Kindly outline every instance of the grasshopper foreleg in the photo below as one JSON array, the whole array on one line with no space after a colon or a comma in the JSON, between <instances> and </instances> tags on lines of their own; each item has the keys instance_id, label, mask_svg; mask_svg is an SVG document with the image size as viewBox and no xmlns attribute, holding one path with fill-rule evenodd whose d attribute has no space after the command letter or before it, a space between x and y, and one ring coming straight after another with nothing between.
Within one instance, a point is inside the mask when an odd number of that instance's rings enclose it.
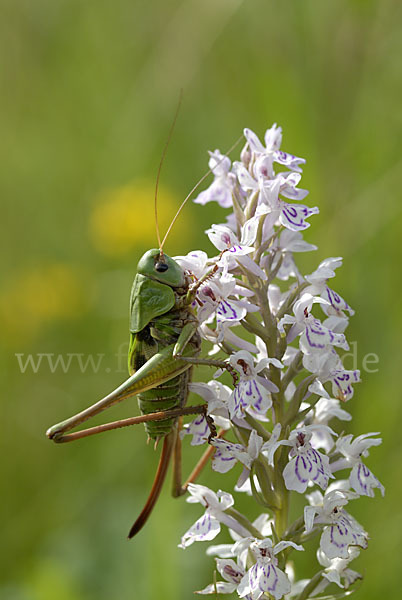
<instances>
[{"instance_id":1,"label":"grasshopper foreleg","mask_svg":"<svg viewBox=\"0 0 402 600\"><path fill-rule=\"evenodd\" d=\"M180 359L186 362L196 365L202 365L214 367L227 370L231 376L233 380L233 385L236 386L239 378L238 374L234 368L226 361L222 360L217 360L205 358L201 358L188 356L180 356Z\"/></svg>"}]
</instances>

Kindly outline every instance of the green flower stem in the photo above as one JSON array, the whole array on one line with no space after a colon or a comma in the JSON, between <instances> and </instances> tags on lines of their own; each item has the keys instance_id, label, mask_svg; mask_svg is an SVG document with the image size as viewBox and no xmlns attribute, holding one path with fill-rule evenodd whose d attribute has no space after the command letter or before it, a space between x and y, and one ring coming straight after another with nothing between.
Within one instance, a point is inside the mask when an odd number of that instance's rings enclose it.
<instances>
[{"instance_id":1,"label":"green flower stem","mask_svg":"<svg viewBox=\"0 0 402 600\"><path fill-rule=\"evenodd\" d=\"M255 316L254 314L248 313L242 322L242 324L246 330L258 336L263 340L266 345L270 342L269 334L268 334L267 330Z\"/></svg>"},{"instance_id":2,"label":"green flower stem","mask_svg":"<svg viewBox=\"0 0 402 600\"><path fill-rule=\"evenodd\" d=\"M250 484L253 498L254 498L256 502L265 508L272 510L272 506L267 503L264 499L261 493L257 490L254 479L255 471L255 465L253 465L252 468L250 475Z\"/></svg>"},{"instance_id":3,"label":"green flower stem","mask_svg":"<svg viewBox=\"0 0 402 600\"><path fill-rule=\"evenodd\" d=\"M284 539L290 540L293 541L295 536L300 536L303 532L305 527L304 518L300 517L294 521L285 532L284 535Z\"/></svg>"},{"instance_id":4,"label":"green flower stem","mask_svg":"<svg viewBox=\"0 0 402 600\"><path fill-rule=\"evenodd\" d=\"M266 344L268 356L273 357L275 355L277 340L277 332L276 323L271 313L268 298L268 285L266 284L255 290L258 305L259 305L264 325L268 333L268 338L267 342L262 338Z\"/></svg>"},{"instance_id":5,"label":"green flower stem","mask_svg":"<svg viewBox=\"0 0 402 600\"><path fill-rule=\"evenodd\" d=\"M244 428L234 425L232 425L232 429L238 442L240 442L243 446L247 447L250 434L250 431Z\"/></svg>"},{"instance_id":6,"label":"green flower stem","mask_svg":"<svg viewBox=\"0 0 402 600\"><path fill-rule=\"evenodd\" d=\"M237 224L238 222L241 226L245 223L246 219L243 209L239 200L238 192L236 188L233 191L232 195L233 207L236 218Z\"/></svg>"},{"instance_id":7,"label":"green flower stem","mask_svg":"<svg viewBox=\"0 0 402 600\"><path fill-rule=\"evenodd\" d=\"M275 257L277 253L277 249L275 248L273 248L267 258L266 262L265 269L268 273L267 276L269 275L269 271L270 271Z\"/></svg>"},{"instance_id":8,"label":"green flower stem","mask_svg":"<svg viewBox=\"0 0 402 600\"><path fill-rule=\"evenodd\" d=\"M279 334L278 339L277 348L275 358L279 359L277 360L282 360L287 348L287 343L286 338L280 335ZM282 389L285 390L285 388Z\"/></svg>"},{"instance_id":9,"label":"green flower stem","mask_svg":"<svg viewBox=\"0 0 402 600\"><path fill-rule=\"evenodd\" d=\"M280 540L283 539L284 534L288 527L289 499L289 492L286 488L282 474L287 458L286 452L280 452L278 449L276 463L274 469L274 488L279 501L279 506L275 513L275 529Z\"/></svg>"},{"instance_id":10,"label":"green flower stem","mask_svg":"<svg viewBox=\"0 0 402 600\"><path fill-rule=\"evenodd\" d=\"M258 189L257 191L252 194L248 202L244 212L245 218L247 220L254 216L258 201L259 193Z\"/></svg>"},{"instance_id":11,"label":"green flower stem","mask_svg":"<svg viewBox=\"0 0 402 600\"><path fill-rule=\"evenodd\" d=\"M282 490L282 492L279 496L281 503L281 508L276 510L274 513L275 517L275 528L277 532L279 538L282 539L283 535L287 528L288 524L289 500L289 495L287 490Z\"/></svg>"},{"instance_id":12,"label":"green flower stem","mask_svg":"<svg viewBox=\"0 0 402 600\"><path fill-rule=\"evenodd\" d=\"M261 215L257 231L256 239L254 245L255 248L259 249L261 245L262 241L263 232L263 228L265 217L264 215ZM254 262L255 260L255 253L254 255Z\"/></svg>"},{"instance_id":13,"label":"green flower stem","mask_svg":"<svg viewBox=\"0 0 402 600\"><path fill-rule=\"evenodd\" d=\"M310 596L310 595L314 590L322 577L324 570L319 570L321 571L317 572L307 584L300 594L297 598L297 600L307 600Z\"/></svg>"},{"instance_id":14,"label":"green flower stem","mask_svg":"<svg viewBox=\"0 0 402 600\"><path fill-rule=\"evenodd\" d=\"M299 411L296 417L296 420L303 420L306 415L315 405L320 400L320 396L317 395L315 399L310 402L309 401L309 406L305 409L301 411Z\"/></svg>"},{"instance_id":15,"label":"green flower stem","mask_svg":"<svg viewBox=\"0 0 402 600\"><path fill-rule=\"evenodd\" d=\"M309 284L308 282L304 282L297 287L289 296L288 298L281 307L276 315L278 322L286 313L290 313L293 303L297 300L301 293Z\"/></svg>"},{"instance_id":16,"label":"green flower stem","mask_svg":"<svg viewBox=\"0 0 402 600\"><path fill-rule=\"evenodd\" d=\"M263 539L263 536L244 515L232 507L225 509L225 513L232 517L241 525L250 532L252 536L258 539Z\"/></svg>"},{"instance_id":17,"label":"green flower stem","mask_svg":"<svg viewBox=\"0 0 402 600\"><path fill-rule=\"evenodd\" d=\"M287 461L287 452L281 446L276 453L274 472L274 488L280 500L280 507L275 513L275 529L280 539L282 539L286 530L288 529L289 511L289 492L286 488L282 473ZM284 416L284 397L283 388L280 384L280 390L279 394L276 394L277 409L276 413L277 421L282 423ZM282 429L282 436L287 433L284 427Z\"/></svg>"},{"instance_id":18,"label":"green flower stem","mask_svg":"<svg viewBox=\"0 0 402 600\"><path fill-rule=\"evenodd\" d=\"M315 375L310 375L301 382L297 388L295 393L291 401L288 409L285 416L286 417L282 425L291 425L297 418L300 406L307 391L309 385L313 382L316 377Z\"/></svg>"},{"instance_id":19,"label":"green flower stem","mask_svg":"<svg viewBox=\"0 0 402 600\"><path fill-rule=\"evenodd\" d=\"M237 284L238 285L241 287L243 287L251 291L255 291L254 290L251 285L247 284L249 283L243 279L238 279Z\"/></svg>"},{"instance_id":20,"label":"green flower stem","mask_svg":"<svg viewBox=\"0 0 402 600\"><path fill-rule=\"evenodd\" d=\"M268 274L268 282L270 283L274 280L282 265L283 261L283 254L281 254L281 255L276 266L274 270L270 270Z\"/></svg>"},{"instance_id":21,"label":"green flower stem","mask_svg":"<svg viewBox=\"0 0 402 600\"><path fill-rule=\"evenodd\" d=\"M229 355L229 356L233 354L236 350L226 342L224 341L223 341L219 343L219 345L222 351Z\"/></svg>"},{"instance_id":22,"label":"green flower stem","mask_svg":"<svg viewBox=\"0 0 402 600\"><path fill-rule=\"evenodd\" d=\"M269 441L271 434L265 429L263 425L246 412L244 416L245 420L251 427L257 431L258 435L263 438L264 441Z\"/></svg>"},{"instance_id":23,"label":"green flower stem","mask_svg":"<svg viewBox=\"0 0 402 600\"><path fill-rule=\"evenodd\" d=\"M272 489L272 480L264 462L259 458L254 461L254 466L256 475L261 488L261 492L264 502L273 509L277 510L279 506L280 499L277 495Z\"/></svg>"},{"instance_id":24,"label":"green flower stem","mask_svg":"<svg viewBox=\"0 0 402 600\"><path fill-rule=\"evenodd\" d=\"M270 248L274 240L277 236L277 234L273 234L269 239L260 244L258 244L256 252L254 254L254 260L258 265L259 263L263 253Z\"/></svg>"},{"instance_id":25,"label":"green flower stem","mask_svg":"<svg viewBox=\"0 0 402 600\"><path fill-rule=\"evenodd\" d=\"M319 533L321 533L323 526L319 527L315 527L311 532L307 533L303 531L297 534L294 534L293 541L296 543L303 545L309 542L317 537Z\"/></svg>"},{"instance_id":26,"label":"green flower stem","mask_svg":"<svg viewBox=\"0 0 402 600\"><path fill-rule=\"evenodd\" d=\"M270 468L266 460L261 457L254 462L255 472L260 485L262 498L267 505L272 507L275 520L275 529L280 539L288 528L289 498L289 493L285 486L282 474L282 465L280 460L275 469ZM256 301L260 309L262 323L252 314L248 314L243 321L244 328L258 336L264 341L268 357L275 357L277 350L283 353L283 344L278 343L279 338L276 320L271 311L268 298L269 281L276 275L280 267L280 262L273 272L269 274L270 279L266 282L257 281L247 273L246 282L254 288ZM285 402L284 393L285 387L281 381L281 370L272 364L269 369L269 378L278 388L278 393L272 394L273 408L277 422L283 422L285 415ZM256 423L254 419L246 417L248 422L266 441L267 433L262 425ZM301 401L296 398L294 404L298 411ZM296 369L299 361L295 361L293 378L296 374ZM282 454L278 452L278 457Z\"/></svg>"},{"instance_id":27,"label":"green flower stem","mask_svg":"<svg viewBox=\"0 0 402 600\"><path fill-rule=\"evenodd\" d=\"M250 286L254 292L259 285L259 279L255 274L250 271L243 265L239 263L238 266L239 271L241 272L246 281Z\"/></svg>"},{"instance_id":28,"label":"green flower stem","mask_svg":"<svg viewBox=\"0 0 402 600\"><path fill-rule=\"evenodd\" d=\"M273 405L276 419L276 422L282 422L285 406L285 402L283 390L281 383L281 369L273 365L270 365L269 372L269 378L278 388L278 392L272 394Z\"/></svg>"},{"instance_id":29,"label":"green flower stem","mask_svg":"<svg viewBox=\"0 0 402 600\"><path fill-rule=\"evenodd\" d=\"M300 350L295 356L287 371L282 379L282 388L284 392L289 384L297 375L300 371L300 367L302 363L302 359L303 355Z\"/></svg>"},{"instance_id":30,"label":"green flower stem","mask_svg":"<svg viewBox=\"0 0 402 600\"><path fill-rule=\"evenodd\" d=\"M271 483L274 477L274 473L267 461L261 454L254 462L253 465L261 490L262 500L267 507L273 508L278 506L278 501L276 495L272 489ZM247 446L250 433L248 430L242 429L236 426L232 426L237 439L241 443L245 446Z\"/></svg>"}]
</instances>

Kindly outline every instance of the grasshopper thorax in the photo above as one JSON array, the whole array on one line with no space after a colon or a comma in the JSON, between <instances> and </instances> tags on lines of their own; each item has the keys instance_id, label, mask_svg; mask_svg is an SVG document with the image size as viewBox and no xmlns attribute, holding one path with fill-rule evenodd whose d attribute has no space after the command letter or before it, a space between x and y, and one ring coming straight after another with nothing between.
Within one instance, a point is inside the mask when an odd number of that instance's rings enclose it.
<instances>
[{"instance_id":1,"label":"grasshopper thorax","mask_svg":"<svg viewBox=\"0 0 402 600\"><path fill-rule=\"evenodd\" d=\"M151 249L144 254L139 261L137 269L138 273L174 288L179 288L185 286L185 280L184 271L175 260L163 253L158 249Z\"/></svg>"}]
</instances>

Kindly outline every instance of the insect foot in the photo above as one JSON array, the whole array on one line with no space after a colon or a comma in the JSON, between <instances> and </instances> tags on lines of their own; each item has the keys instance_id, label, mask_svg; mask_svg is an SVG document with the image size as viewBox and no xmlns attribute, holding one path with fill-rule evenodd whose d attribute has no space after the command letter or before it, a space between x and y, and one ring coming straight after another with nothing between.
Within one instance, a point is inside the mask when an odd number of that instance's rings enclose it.
<instances>
[{"instance_id":1,"label":"insect foot","mask_svg":"<svg viewBox=\"0 0 402 600\"><path fill-rule=\"evenodd\" d=\"M63 430L61 426L61 424L56 424L48 429L46 432L46 435L48 438L56 443L60 443L62 441L61 439L63 436Z\"/></svg>"},{"instance_id":2,"label":"insect foot","mask_svg":"<svg viewBox=\"0 0 402 600\"><path fill-rule=\"evenodd\" d=\"M210 444L212 439L216 437L217 437L217 430L213 419L207 412L207 408L206 406L204 415L208 426L210 431L210 433L208 437L208 444Z\"/></svg>"}]
</instances>

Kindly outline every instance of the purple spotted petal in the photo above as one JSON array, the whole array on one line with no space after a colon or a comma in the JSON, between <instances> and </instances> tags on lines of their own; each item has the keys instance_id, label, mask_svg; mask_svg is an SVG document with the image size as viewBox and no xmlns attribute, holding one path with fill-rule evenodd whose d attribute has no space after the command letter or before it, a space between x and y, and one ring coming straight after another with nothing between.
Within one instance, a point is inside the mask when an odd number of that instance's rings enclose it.
<instances>
[{"instance_id":1,"label":"purple spotted petal","mask_svg":"<svg viewBox=\"0 0 402 600\"><path fill-rule=\"evenodd\" d=\"M254 379L244 379L239 382L234 391L229 402L229 412L231 417L242 417L244 412L250 407L254 409L257 413L264 414L272 405L272 401L268 392L263 385Z\"/></svg>"},{"instance_id":2,"label":"purple spotted petal","mask_svg":"<svg viewBox=\"0 0 402 600\"><path fill-rule=\"evenodd\" d=\"M230 417L233 418L237 416L242 416L242 408L243 408L241 396L241 391L238 384L234 390L229 400L229 404L228 408Z\"/></svg>"},{"instance_id":3,"label":"purple spotted petal","mask_svg":"<svg viewBox=\"0 0 402 600\"><path fill-rule=\"evenodd\" d=\"M236 463L238 459L236 454L245 450L240 444L236 444L220 439L214 439L211 443L216 449L212 462L212 469L221 473L227 473Z\"/></svg>"},{"instance_id":4,"label":"purple spotted petal","mask_svg":"<svg viewBox=\"0 0 402 600\"><path fill-rule=\"evenodd\" d=\"M238 306L234 301L226 300L222 300L219 304L218 308L216 312L218 321L222 322L226 321L233 322L242 320L246 316L247 310L244 306L242 307Z\"/></svg>"},{"instance_id":5,"label":"purple spotted petal","mask_svg":"<svg viewBox=\"0 0 402 600\"><path fill-rule=\"evenodd\" d=\"M183 430L184 434L192 435L191 445L194 446L201 445L205 443L209 437L210 431L209 427L204 415L199 415Z\"/></svg>"},{"instance_id":6,"label":"purple spotted petal","mask_svg":"<svg viewBox=\"0 0 402 600\"><path fill-rule=\"evenodd\" d=\"M291 172L285 176L283 176L281 185L280 190L280 194L291 200L302 200L309 194L308 190L302 189L297 188L298 183L300 182L301 176L299 173Z\"/></svg>"},{"instance_id":7,"label":"purple spotted petal","mask_svg":"<svg viewBox=\"0 0 402 600\"><path fill-rule=\"evenodd\" d=\"M384 487L365 464L359 461L353 468L350 475L349 480L350 485L359 495L363 495L371 497L374 497L374 488L379 488L383 497L385 492Z\"/></svg>"},{"instance_id":8,"label":"purple spotted petal","mask_svg":"<svg viewBox=\"0 0 402 600\"><path fill-rule=\"evenodd\" d=\"M238 239L234 233L230 228L225 225L212 225L211 229L205 230L212 244L220 251L225 250L238 243Z\"/></svg>"},{"instance_id":9,"label":"purple spotted petal","mask_svg":"<svg viewBox=\"0 0 402 600\"><path fill-rule=\"evenodd\" d=\"M326 489L330 477L333 477L330 470L328 457L311 448L307 452L303 451L289 461L283 472L284 481L287 489L296 491L300 493L304 493L310 481L319 485L322 489Z\"/></svg>"},{"instance_id":10,"label":"purple spotted petal","mask_svg":"<svg viewBox=\"0 0 402 600\"><path fill-rule=\"evenodd\" d=\"M309 354L322 351L327 345L331 345L341 347L348 350L348 346L344 334L335 333L323 326L319 320L310 317L306 322L305 329L300 338L300 348L304 354Z\"/></svg>"},{"instance_id":11,"label":"purple spotted petal","mask_svg":"<svg viewBox=\"0 0 402 600\"><path fill-rule=\"evenodd\" d=\"M363 548L367 548L367 535L364 531L345 511L341 511L335 524L325 527L320 542L320 548L329 559L340 558L348 559L349 555L348 550L349 546L359 546Z\"/></svg>"},{"instance_id":12,"label":"purple spotted petal","mask_svg":"<svg viewBox=\"0 0 402 600\"><path fill-rule=\"evenodd\" d=\"M227 581L237 585L241 580L244 575L244 570L241 566L237 564L231 559L217 559L217 568L219 572Z\"/></svg>"},{"instance_id":13,"label":"purple spotted petal","mask_svg":"<svg viewBox=\"0 0 402 600\"><path fill-rule=\"evenodd\" d=\"M352 316L354 313L354 311L347 303L342 297L333 290L326 285L324 292L320 296L327 300L338 315L341 312L348 312ZM329 307L323 306L324 312L329 313Z\"/></svg>"},{"instance_id":14,"label":"purple spotted petal","mask_svg":"<svg viewBox=\"0 0 402 600\"><path fill-rule=\"evenodd\" d=\"M305 164L305 159L304 159L282 151L275 151L274 154L274 161L278 163L287 167L293 171L302 172L302 170L299 165L301 164Z\"/></svg>"},{"instance_id":15,"label":"purple spotted petal","mask_svg":"<svg viewBox=\"0 0 402 600\"><path fill-rule=\"evenodd\" d=\"M251 594L252 598L257 600L264 593L270 593L276 600L280 600L283 596L289 593L291 589L291 585L286 574L274 565L270 563L266 563L257 562L246 574L238 587L238 593L240 597L244 597L248 594Z\"/></svg>"},{"instance_id":16,"label":"purple spotted petal","mask_svg":"<svg viewBox=\"0 0 402 600\"><path fill-rule=\"evenodd\" d=\"M206 513L201 517L194 524L182 537L180 547L185 548L191 545L196 541L208 541L213 539L217 536L221 529L220 522L213 515Z\"/></svg>"},{"instance_id":17,"label":"purple spotted petal","mask_svg":"<svg viewBox=\"0 0 402 600\"><path fill-rule=\"evenodd\" d=\"M280 223L285 227L293 231L300 231L306 229L311 225L304 220L312 215L319 213L318 207L310 208L304 205L299 205L289 204L282 201L279 219Z\"/></svg>"},{"instance_id":18,"label":"purple spotted petal","mask_svg":"<svg viewBox=\"0 0 402 600\"><path fill-rule=\"evenodd\" d=\"M332 382L332 392L335 398L337 398L342 401L346 401L350 400L353 396L354 390L352 384L360 381L360 371L358 370L348 371L339 369L333 371L330 378Z\"/></svg>"}]
</instances>

